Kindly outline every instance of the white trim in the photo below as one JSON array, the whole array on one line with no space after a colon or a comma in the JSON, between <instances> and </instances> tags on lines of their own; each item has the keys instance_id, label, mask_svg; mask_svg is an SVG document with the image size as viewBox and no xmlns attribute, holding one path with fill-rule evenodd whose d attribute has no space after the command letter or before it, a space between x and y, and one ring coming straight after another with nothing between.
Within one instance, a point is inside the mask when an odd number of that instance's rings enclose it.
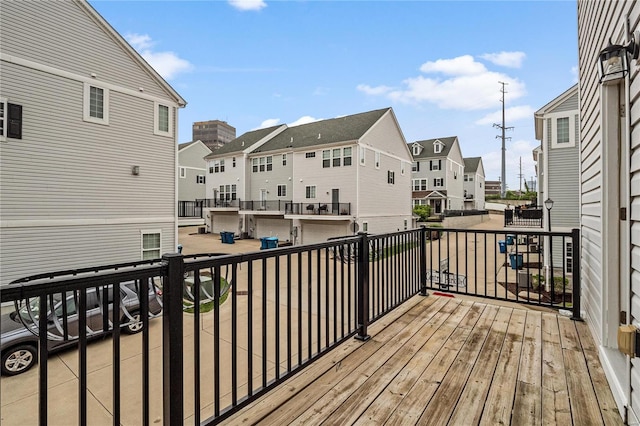
<instances>
[{"instance_id":1,"label":"white trim","mask_svg":"<svg viewBox=\"0 0 640 426\"><path fill-rule=\"evenodd\" d=\"M95 123L105 125L109 125L109 89L105 88L102 84L90 83L85 82L83 86L83 121ZM94 117L90 115L90 91L92 87L97 88L103 90L103 118Z\"/></svg>"},{"instance_id":2,"label":"white trim","mask_svg":"<svg viewBox=\"0 0 640 426\"><path fill-rule=\"evenodd\" d=\"M3 104L3 118L2 116L3 125L2 129L0 132L0 142L4 142L7 140L6 135L7 131L8 111L8 98L0 96L0 104Z\"/></svg>"},{"instance_id":3,"label":"white trim","mask_svg":"<svg viewBox=\"0 0 640 426\"><path fill-rule=\"evenodd\" d=\"M612 350L599 345L599 357L604 372L618 409L619 413L625 413L624 407L629 405L629 402L623 389L622 384L617 378L615 369L610 360L607 352ZM627 412L633 411L631 409Z\"/></svg>"},{"instance_id":4,"label":"white trim","mask_svg":"<svg viewBox=\"0 0 640 426\"><path fill-rule=\"evenodd\" d=\"M154 229L152 230L140 230L140 240L141 260L145 260L144 255L145 252L158 251L158 255L157 259L161 257L163 252L162 247L162 229ZM144 235L159 235L159 244L157 248L145 249L144 246Z\"/></svg>"},{"instance_id":5,"label":"white trim","mask_svg":"<svg viewBox=\"0 0 640 426\"><path fill-rule=\"evenodd\" d=\"M160 217L142 217L120 218L88 219L41 219L19 220L0 220L0 228L18 228L41 227L53 227L76 226L107 225L146 223L167 223L174 224L176 219L172 216L164 216Z\"/></svg>"},{"instance_id":6,"label":"white trim","mask_svg":"<svg viewBox=\"0 0 640 426\"><path fill-rule=\"evenodd\" d=\"M578 135L576 135L576 128L575 117L579 110L571 110L562 112L545 114L544 119L544 135L548 135L547 123L546 119L551 119L552 123L552 127L551 132L552 140L547 142L552 149L557 149L575 147ZM557 138L557 129L558 131L557 121L562 118L567 118L569 127L569 142L558 143Z\"/></svg>"},{"instance_id":7,"label":"white trim","mask_svg":"<svg viewBox=\"0 0 640 426\"><path fill-rule=\"evenodd\" d=\"M11 63L47 73L57 76L80 82L86 83L108 89L112 91L125 94L139 98L154 101L158 101L164 104L168 104L175 107L183 106L173 100L162 98L144 93L138 90L134 90L113 84L101 81L88 77L62 70L46 65L0 52L0 61Z\"/></svg>"},{"instance_id":8,"label":"white trim","mask_svg":"<svg viewBox=\"0 0 640 426\"><path fill-rule=\"evenodd\" d=\"M188 166L180 166L178 167L183 168L189 170L203 171L206 172L208 171L208 167L206 168L200 168Z\"/></svg>"},{"instance_id":9,"label":"white trim","mask_svg":"<svg viewBox=\"0 0 640 426\"><path fill-rule=\"evenodd\" d=\"M365 166L366 164L366 147L362 145L358 145L359 149L359 163L361 166Z\"/></svg>"},{"instance_id":10,"label":"white trim","mask_svg":"<svg viewBox=\"0 0 640 426\"><path fill-rule=\"evenodd\" d=\"M161 136L173 137L173 123L174 109L173 107L162 102L157 102L157 100L154 104L154 134ZM159 109L161 106L167 108L168 120L168 130L164 131L159 129Z\"/></svg>"}]
</instances>

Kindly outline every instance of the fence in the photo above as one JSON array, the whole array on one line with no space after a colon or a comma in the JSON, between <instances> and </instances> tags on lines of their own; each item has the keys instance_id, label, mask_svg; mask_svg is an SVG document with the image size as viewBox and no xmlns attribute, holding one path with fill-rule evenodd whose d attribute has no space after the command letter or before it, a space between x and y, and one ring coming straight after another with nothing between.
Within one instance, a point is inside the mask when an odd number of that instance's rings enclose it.
<instances>
[{"instance_id":1,"label":"fence","mask_svg":"<svg viewBox=\"0 0 640 426\"><path fill-rule=\"evenodd\" d=\"M73 343L78 353L78 424L88 424L87 339L93 337L86 305L87 293L105 294L106 289L119 283L134 282L140 303L139 316L132 315L120 298L99 302L99 322L104 326L94 331L112 333L112 395L106 404L115 424L148 424L161 416L165 424L216 424L352 337L368 340L368 326L419 292L426 297L429 289L556 307L573 308L574 317L579 317L579 241L577 229L572 234L531 232L508 235L491 231L472 231L449 229L428 230L424 228L382 235L361 234L312 245L288 247L238 255L212 254L186 256L171 253L156 261L80 270L30 277L2 289L1 300L28 304L36 297L40 306L52 306L71 295L77 306L79 327L74 335L63 307L58 335ZM564 280L545 291L540 246L548 237L573 240L571 289ZM39 315L28 326L39 338L39 417L42 424L49 418L47 347L51 315ZM122 338L119 330L139 318L141 323L140 366L138 378L122 377ZM155 284L161 288L163 305L161 342L152 338L150 317L147 296ZM526 272L532 278L518 292L517 272ZM135 415L121 405L141 401ZM114 315L112 306L119 306L128 314ZM538 261L534 266L532 248L536 245ZM140 386L126 386L122 382L138 381ZM511 269L510 258L513 253L516 267ZM152 345L161 345L161 351L151 351ZM151 365L162 365L162 371L154 371ZM521 254L529 261L517 263ZM536 286L532 277L538 270ZM436 240L432 232L440 232Z\"/></svg>"}]
</instances>

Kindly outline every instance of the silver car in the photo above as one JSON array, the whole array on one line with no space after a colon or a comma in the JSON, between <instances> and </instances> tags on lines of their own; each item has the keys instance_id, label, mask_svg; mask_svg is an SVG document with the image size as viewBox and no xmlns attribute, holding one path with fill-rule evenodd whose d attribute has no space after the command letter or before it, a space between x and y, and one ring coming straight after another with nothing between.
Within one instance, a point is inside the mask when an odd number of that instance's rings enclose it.
<instances>
[{"instance_id":1,"label":"silver car","mask_svg":"<svg viewBox=\"0 0 640 426\"><path fill-rule=\"evenodd\" d=\"M32 367L37 361L39 339L38 335L39 297L19 301L14 312L0 316L0 349L2 374L8 376L23 373ZM78 314L76 308L78 292L70 291L65 294L59 293L48 296L49 304L53 309L47 309L48 323L47 343L49 352L77 345L78 333ZM87 337L91 339L107 335L112 332L113 304L113 285L91 288L86 290L87 322ZM120 283L120 307L119 311L120 323L123 331L130 334L142 331L143 325L140 313L139 290L136 282ZM148 294L150 319L157 316L162 312L161 290L157 286L151 285ZM104 315L105 296L107 300L108 314ZM63 298L65 298L66 310L63 304ZM66 321L63 317L66 311ZM105 331L105 321L107 326Z\"/></svg>"}]
</instances>

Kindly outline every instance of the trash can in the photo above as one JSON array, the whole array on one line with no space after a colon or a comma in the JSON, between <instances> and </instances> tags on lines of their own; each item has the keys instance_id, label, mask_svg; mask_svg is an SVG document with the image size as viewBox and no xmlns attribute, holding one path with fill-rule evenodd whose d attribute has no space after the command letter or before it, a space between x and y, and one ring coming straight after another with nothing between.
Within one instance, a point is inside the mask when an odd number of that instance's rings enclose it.
<instances>
[{"instance_id":1,"label":"trash can","mask_svg":"<svg viewBox=\"0 0 640 426\"><path fill-rule=\"evenodd\" d=\"M220 233L221 237L222 243L230 244L234 244L234 233L232 232L224 232L224 231Z\"/></svg>"},{"instance_id":2,"label":"trash can","mask_svg":"<svg viewBox=\"0 0 640 426\"><path fill-rule=\"evenodd\" d=\"M498 241L500 252L502 254L506 253L506 242L504 240L500 240Z\"/></svg>"},{"instance_id":3,"label":"trash can","mask_svg":"<svg viewBox=\"0 0 640 426\"><path fill-rule=\"evenodd\" d=\"M515 237L515 235L510 234L506 236L507 240L506 241L507 245L514 245Z\"/></svg>"},{"instance_id":4,"label":"trash can","mask_svg":"<svg viewBox=\"0 0 640 426\"><path fill-rule=\"evenodd\" d=\"M514 270L521 269L523 266L523 255L521 254L517 254L514 253L510 254L510 264L512 269Z\"/></svg>"},{"instance_id":5,"label":"trash can","mask_svg":"<svg viewBox=\"0 0 640 426\"><path fill-rule=\"evenodd\" d=\"M277 248L278 246L278 238L276 237L262 237L260 238L261 242L261 246L260 249L262 250L266 249Z\"/></svg>"}]
</instances>

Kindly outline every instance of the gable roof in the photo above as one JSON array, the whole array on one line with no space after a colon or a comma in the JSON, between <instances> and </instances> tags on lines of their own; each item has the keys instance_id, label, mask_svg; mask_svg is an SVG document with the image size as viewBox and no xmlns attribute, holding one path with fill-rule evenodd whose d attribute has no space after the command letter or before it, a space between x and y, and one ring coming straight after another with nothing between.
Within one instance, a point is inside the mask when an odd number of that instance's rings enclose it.
<instances>
[{"instance_id":1,"label":"gable roof","mask_svg":"<svg viewBox=\"0 0 640 426\"><path fill-rule=\"evenodd\" d=\"M358 140L385 114L392 108L385 108L377 110L331 119L323 120L298 126L290 127L270 140L253 152L265 152L291 148L303 148L327 144Z\"/></svg>"},{"instance_id":2,"label":"gable roof","mask_svg":"<svg viewBox=\"0 0 640 426\"><path fill-rule=\"evenodd\" d=\"M222 155L235 154L239 154L260 141L276 130L287 125L279 125L247 132L225 144L205 157L205 159L213 158Z\"/></svg>"},{"instance_id":3,"label":"gable roof","mask_svg":"<svg viewBox=\"0 0 640 426\"><path fill-rule=\"evenodd\" d=\"M419 154L412 157L417 158L442 157L447 157L449 153L454 144L457 139L457 136L450 136L452 137L437 138L413 142L407 145L412 145L418 142L423 148ZM440 141L445 145L440 153L434 153L434 142L438 140ZM411 152L413 152L410 147Z\"/></svg>"},{"instance_id":4,"label":"gable roof","mask_svg":"<svg viewBox=\"0 0 640 426\"><path fill-rule=\"evenodd\" d=\"M131 45L85 0L77 0L76 3L108 33L113 39L117 43L130 55L132 59L138 63L168 94L174 98L177 104L181 107L185 107L187 103L173 88Z\"/></svg>"},{"instance_id":5,"label":"gable roof","mask_svg":"<svg viewBox=\"0 0 640 426\"><path fill-rule=\"evenodd\" d=\"M551 101L534 113L535 134L536 140L542 140L543 136L543 115L548 112L549 112L565 101L573 96L578 96L578 84L576 84L568 89L560 95Z\"/></svg>"},{"instance_id":6,"label":"gable roof","mask_svg":"<svg viewBox=\"0 0 640 426\"><path fill-rule=\"evenodd\" d=\"M198 140L195 141L194 141L183 143L178 145L178 152L183 151L191 147L198 146L200 146L205 149L209 152L211 152L211 149L205 145L202 141Z\"/></svg>"},{"instance_id":7,"label":"gable roof","mask_svg":"<svg viewBox=\"0 0 640 426\"><path fill-rule=\"evenodd\" d=\"M469 158L464 158L464 171L465 173L472 172L477 172L481 159L481 157L473 157Z\"/></svg>"}]
</instances>

